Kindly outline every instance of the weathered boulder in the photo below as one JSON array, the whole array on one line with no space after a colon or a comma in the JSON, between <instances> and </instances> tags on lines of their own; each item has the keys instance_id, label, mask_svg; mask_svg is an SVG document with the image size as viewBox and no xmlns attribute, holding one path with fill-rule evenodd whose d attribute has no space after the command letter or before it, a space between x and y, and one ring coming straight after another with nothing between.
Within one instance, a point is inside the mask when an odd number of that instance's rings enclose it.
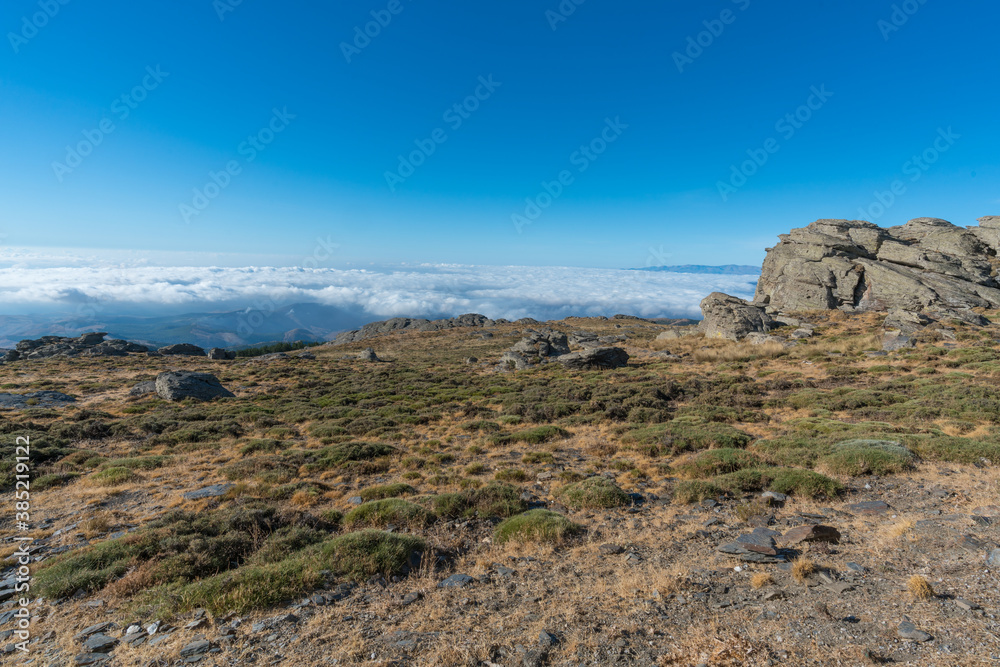
<instances>
[{"instance_id":1,"label":"weathered boulder","mask_svg":"<svg viewBox=\"0 0 1000 667\"><path fill-rule=\"evenodd\" d=\"M91 332L75 337L45 336L32 340L23 340L16 344L16 350L10 351L3 355L2 361L13 361L23 359L39 359L57 356L73 357L78 356L125 356L129 353L148 351L145 346L118 339L104 340L106 332Z\"/></svg>"},{"instance_id":2,"label":"weathered boulder","mask_svg":"<svg viewBox=\"0 0 1000 667\"><path fill-rule=\"evenodd\" d=\"M363 361L376 362L381 361L377 356L373 348L369 347L364 350L357 355L358 359Z\"/></svg>"},{"instance_id":3,"label":"weathered boulder","mask_svg":"<svg viewBox=\"0 0 1000 667\"><path fill-rule=\"evenodd\" d=\"M234 397L233 393L226 389L214 375L207 373L180 371L164 372L158 375L155 382L156 392L162 399L174 401L189 398L205 401L220 397Z\"/></svg>"},{"instance_id":4,"label":"weathered boulder","mask_svg":"<svg viewBox=\"0 0 1000 667\"><path fill-rule=\"evenodd\" d=\"M750 304L744 300L718 292L714 292L702 300L700 305L704 318L698 328L708 337L738 340L753 332L765 333L775 327L775 323L764 309Z\"/></svg>"},{"instance_id":5,"label":"weathered boulder","mask_svg":"<svg viewBox=\"0 0 1000 667\"><path fill-rule=\"evenodd\" d=\"M532 357L553 357L566 354L570 351L567 335L557 331L548 329L537 332L530 332L509 350Z\"/></svg>"},{"instance_id":6,"label":"weathered boulder","mask_svg":"<svg viewBox=\"0 0 1000 667\"><path fill-rule=\"evenodd\" d=\"M1000 219L986 218L980 228L964 229L938 218L916 218L901 226L884 229L866 221L850 220L821 220L779 236L781 242L768 250L753 303L775 313L819 309L839 309L849 312L900 310L905 312L936 311L939 316L959 316L973 307L1000 308L1000 285L995 276L1000 237Z\"/></svg>"},{"instance_id":7,"label":"weathered boulder","mask_svg":"<svg viewBox=\"0 0 1000 667\"><path fill-rule=\"evenodd\" d=\"M207 353L207 358L214 360L231 360L236 359L236 352L216 347L210 349Z\"/></svg>"},{"instance_id":8,"label":"weathered boulder","mask_svg":"<svg viewBox=\"0 0 1000 667\"><path fill-rule=\"evenodd\" d=\"M630 356L623 349L615 347L597 347L558 356L556 360L568 369L577 370L613 369L626 366Z\"/></svg>"},{"instance_id":9,"label":"weathered boulder","mask_svg":"<svg viewBox=\"0 0 1000 667\"><path fill-rule=\"evenodd\" d=\"M205 350L198 346L187 343L181 343L166 346L159 348L158 352L163 355L198 356L206 356Z\"/></svg>"}]
</instances>

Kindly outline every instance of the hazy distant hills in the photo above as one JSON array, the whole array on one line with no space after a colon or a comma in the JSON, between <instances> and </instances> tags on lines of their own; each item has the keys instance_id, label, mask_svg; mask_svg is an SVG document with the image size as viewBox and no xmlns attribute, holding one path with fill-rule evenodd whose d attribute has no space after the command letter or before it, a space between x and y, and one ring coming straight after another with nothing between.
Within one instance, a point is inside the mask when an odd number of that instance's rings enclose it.
<instances>
[{"instance_id":1,"label":"hazy distant hills","mask_svg":"<svg viewBox=\"0 0 1000 667\"><path fill-rule=\"evenodd\" d=\"M120 338L156 346L185 342L193 343L205 347L236 347L266 342L285 341L324 341L333 338L337 332L355 327L365 318L362 313L318 304L301 303L285 306L225 312L193 313L155 317L100 315L96 317L51 317L40 315L0 316L0 347L11 347L19 340L47 335L73 336L89 331L107 331L110 338Z\"/></svg>"},{"instance_id":2,"label":"hazy distant hills","mask_svg":"<svg viewBox=\"0 0 1000 667\"><path fill-rule=\"evenodd\" d=\"M761 275L761 269L759 266L745 265L730 265L713 266L707 265L686 265L664 266L637 268L630 270L680 273L697 274L738 275Z\"/></svg>"}]
</instances>

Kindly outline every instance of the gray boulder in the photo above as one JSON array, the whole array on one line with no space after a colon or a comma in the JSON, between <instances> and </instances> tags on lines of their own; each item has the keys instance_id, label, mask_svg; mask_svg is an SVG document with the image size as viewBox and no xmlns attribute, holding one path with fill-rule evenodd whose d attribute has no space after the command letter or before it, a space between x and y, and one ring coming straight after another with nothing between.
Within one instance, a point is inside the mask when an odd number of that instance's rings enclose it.
<instances>
[{"instance_id":1,"label":"gray boulder","mask_svg":"<svg viewBox=\"0 0 1000 667\"><path fill-rule=\"evenodd\" d=\"M205 350L198 346L186 343L180 343L166 346L159 348L158 351L161 355L200 356L206 356Z\"/></svg>"},{"instance_id":2,"label":"gray boulder","mask_svg":"<svg viewBox=\"0 0 1000 667\"><path fill-rule=\"evenodd\" d=\"M597 347L559 356L556 360L568 369L573 370L581 370L612 369L626 366L630 356L623 349L615 347Z\"/></svg>"},{"instance_id":3,"label":"gray boulder","mask_svg":"<svg viewBox=\"0 0 1000 667\"><path fill-rule=\"evenodd\" d=\"M154 381L146 381L136 384L129 392L129 397L140 397L157 393L156 382Z\"/></svg>"},{"instance_id":4,"label":"gray boulder","mask_svg":"<svg viewBox=\"0 0 1000 667\"><path fill-rule=\"evenodd\" d=\"M362 361L377 362L381 361L376 354L373 348L369 347L364 350L357 355L357 358Z\"/></svg>"},{"instance_id":5,"label":"gray boulder","mask_svg":"<svg viewBox=\"0 0 1000 667\"><path fill-rule=\"evenodd\" d=\"M776 324L764 309L750 304L744 300L718 292L714 292L703 299L700 303L703 317L698 329L710 338L723 338L731 340L740 340L751 332L765 333L774 328Z\"/></svg>"},{"instance_id":6,"label":"gray boulder","mask_svg":"<svg viewBox=\"0 0 1000 667\"><path fill-rule=\"evenodd\" d=\"M180 371L159 373L155 382L156 392L162 399L174 401L190 398L202 401L207 401L221 397L234 397L233 393L226 389L214 375L207 373Z\"/></svg>"},{"instance_id":7,"label":"gray boulder","mask_svg":"<svg viewBox=\"0 0 1000 667\"><path fill-rule=\"evenodd\" d=\"M915 347L915 341L911 337L904 335L900 332L896 331L890 331L883 334L883 340L882 347L884 351L897 351L902 349Z\"/></svg>"},{"instance_id":8,"label":"gray boulder","mask_svg":"<svg viewBox=\"0 0 1000 667\"><path fill-rule=\"evenodd\" d=\"M236 352L216 347L210 349L207 354L207 358L214 360L231 360L236 359Z\"/></svg>"}]
</instances>

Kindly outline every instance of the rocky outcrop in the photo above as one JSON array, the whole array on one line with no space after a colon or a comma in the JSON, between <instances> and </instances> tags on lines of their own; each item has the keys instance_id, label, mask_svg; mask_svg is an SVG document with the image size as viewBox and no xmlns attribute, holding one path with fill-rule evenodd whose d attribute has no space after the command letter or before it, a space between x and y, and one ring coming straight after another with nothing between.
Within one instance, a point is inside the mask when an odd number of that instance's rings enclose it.
<instances>
[{"instance_id":1,"label":"rocky outcrop","mask_svg":"<svg viewBox=\"0 0 1000 667\"><path fill-rule=\"evenodd\" d=\"M570 353L567 334L549 329L530 332L509 350L530 357L553 357Z\"/></svg>"},{"instance_id":2,"label":"rocky outcrop","mask_svg":"<svg viewBox=\"0 0 1000 667\"><path fill-rule=\"evenodd\" d=\"M207 353L207 357L212 360L232 360L236 359L236 352L222 348L215 347L210 349Z\"/></svg>"},{"instance_id":3,"label":"rocky outcrop","mask_svg":"<svg viewBox=\"0 0 1000 667\"><path fill-rule=\"evenodd\" d=\"M996 277L1000 244L1000 217L980 218L981 226L964 229L938 218L915 218L904 225L884 229L868 222L853 220L819 220L805 227L780 236L781 242L768 250L753 303L773 313L820 309L838 309L848 312L883 311L897 310L909 313L923 313L934 319L957 317L973 323L983 322L970 308L1000 308L1000 285Z\"/></svg>"},{"instance_id":4,"label":"rocky outcrop","mask_svg":"<svg viewBox=\"0 0 1000 667\"><path fill-rule=\"evenodd\" d=\"M105 340L106 332L91 332L75 337L45 336L38 339L20 341L14 350L6 350L0 357L0 361L7 362L22 360L33 360L58 356L70 357L83 356L124 356L130 353L140 353L148 351L145 346L119 339Z\"/></svg>"},{"instance_id":5,"label":"rocky outcrop","mask_svg":"<svg viewBox=\"0 0 1000 667\"><path fill-rule=\"evenodd\" d=\"M618 368L626 366L630 356L623 349L615 347L596 347L559 356L556 360L569 370L604 370Z\"/></svg>"},{"instance_id":6,"label":"rocky outcrop","mask_svg":"<svg viewBox=\"0 0 1000 667\"><path fill-rule=\"evenodd\" d=\"M707 337L739 340L751 333L764 333L778 326L764 309L750 304L744 300L718 292L714 292L701 301L700 305L704 318L698 327Z\"/></svg>"},{"instance_id":7,"label":"rocky outcrop","mask_svg":"<svg viewBox=\"0 0 1000 667\"><path fill-rule=\"evenodd\" d=\"M21 409L29 407L40 407L47 408L60 407L76 401L75 397L60 392L47 390L22 394L0 393L0 409Z\"/></svg>"},{"instance_id":8,"label":"rocky outcrop","mask_svg":"<svg viewBox=\"0 0 1000 667\"><path fill-rule=\"evenodd\" d=\"M234 397L234 394L222 386L221 382L213 374L183 371L159 373L155 381L156 394L162 399L174 401L190 398L202 401L206 401L221 397Z\"/></svg>"},{"instance_id":9,"label":"rocky outcrop","mask_svg":"<svg viewBox=\"0 0 1000 667\"><path fill-rule=\"evenodd\" d=\"M498 324L506 323L507 320L492 320L483 315L475 314L467 314L456 317L434 320L418 318L405 318L401 317L367 324L359 329L340 333L331 344L341 345L393 333L415 331L424 332L463 327L488 327Z\"/></svg>"}]
</instances>

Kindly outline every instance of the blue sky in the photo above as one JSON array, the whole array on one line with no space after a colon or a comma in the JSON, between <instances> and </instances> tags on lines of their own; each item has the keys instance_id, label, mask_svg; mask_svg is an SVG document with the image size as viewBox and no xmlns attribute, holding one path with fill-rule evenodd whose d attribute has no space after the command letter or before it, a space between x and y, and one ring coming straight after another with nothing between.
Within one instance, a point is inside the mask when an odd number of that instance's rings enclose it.
<instances>
[{"instance_id":1,"label":"blue sky","mask_svg":"<svg viewBox=\"0 0 1000 667\"><path fill-rule=\"evenodd\" d=\"M1000 7L990 2L833 0L796 3L735 0L656 2L589 0L537 1L463 3L422 0L345 0L340 2L201 0L85 3L80 0L9 0L0 11L0 137L1 240L7 246L159 251L183 258L200 251L294 266L315 253L318 238L338 247L323 262L332 267L409 263L556 265L605 268L668 264L758 263L778 234L822 217L862 217L887 225L927 214L965 225L1000 210L996 26ZM398 163L423 145L425 154L411 174ZM529 202L548 203L544 182L556 196L526 225ZM376 36L355 41L357 30L380 18Z\"/></svg>"}]
</instances>

